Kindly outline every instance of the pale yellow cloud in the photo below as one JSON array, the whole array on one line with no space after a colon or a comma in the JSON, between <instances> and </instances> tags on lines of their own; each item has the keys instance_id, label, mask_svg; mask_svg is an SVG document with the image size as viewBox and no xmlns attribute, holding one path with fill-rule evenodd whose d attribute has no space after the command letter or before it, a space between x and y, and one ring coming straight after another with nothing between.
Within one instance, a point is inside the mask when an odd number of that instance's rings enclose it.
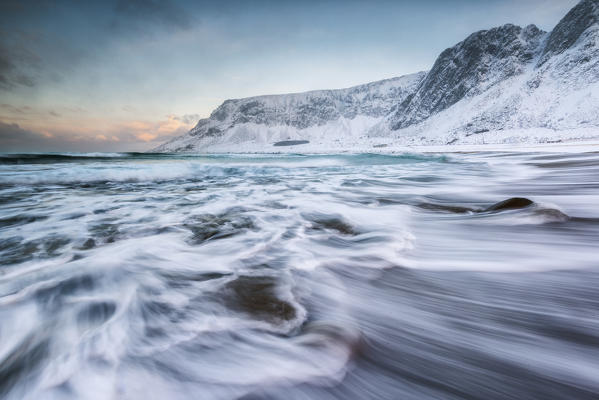
<instances>
[{"instance_id":1,"label":"pale yellow cloud","mask_svg":"<svg viewBox=\"0 0 599 400\"><path fill-rule=\"evenodd\" d=\"M168 115L165 120L151 121L135 120L131 121L127 121L120 125L113 126L112 130L123 133L129 133L139 140L145 142L151 142L156 140L159 138L165 138L164 140L169 137L182 134L189 130L194 125L183 122L180 118L174 115Z\"/></svg>"},{"instance_id":2,"label":"pale yellow cloud","mask_svg":"<svg viewBox=\"0 0 599 400\"><path fill-rule=\"evenodd\" d=\"M199 116L188 114L179 116L174 114L170 114L153 120L146 118L124 118L116 119L91 116L86 113L75 113L61 108L60 115L50 119L41 117L45 110L31 108L11 109L3 104L0 108L0 121L6 124L17 124L20 128L37 134L45 145L54 141L59 148L63 144L68 144L69 148L76 148L81 147L82 151L94 151L93 144L97 143L101 149L108 146L118 152L121 147L124 151L137 150L146 150L175 136L184 134L196 124ZM1 111L11 111L5 113Z\"/></svg>"},{"instance_id":3,"label":"pale yellow cloud","mask_svg":"<svg viewBox=\"0 0 599 400\"><path fill-rule=\"evenodd\" d=\"M140 140L146 142L150 142L157 138L158 136L157 134L145 133L141 133L136 135L136 137Z\"/></svg>"}]
</instances>

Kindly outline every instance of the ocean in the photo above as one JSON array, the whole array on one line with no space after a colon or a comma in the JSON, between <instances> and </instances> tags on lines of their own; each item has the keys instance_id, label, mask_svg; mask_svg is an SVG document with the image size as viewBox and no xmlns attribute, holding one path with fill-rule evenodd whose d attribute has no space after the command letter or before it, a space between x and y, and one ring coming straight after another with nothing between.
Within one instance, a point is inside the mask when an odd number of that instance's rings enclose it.
<instances>
[{"instance_id":1,"label":"ocean","mask_svg":"<svg viewBox=\"0 0 599 400\"><path fill-rule=\"evenodd\" d=\"M183 155L128 153L0 154L0 399L16 399L597 399L599 390L599 153L478 152L441 154L233 155Z\"/></svg>"}]
</instances>

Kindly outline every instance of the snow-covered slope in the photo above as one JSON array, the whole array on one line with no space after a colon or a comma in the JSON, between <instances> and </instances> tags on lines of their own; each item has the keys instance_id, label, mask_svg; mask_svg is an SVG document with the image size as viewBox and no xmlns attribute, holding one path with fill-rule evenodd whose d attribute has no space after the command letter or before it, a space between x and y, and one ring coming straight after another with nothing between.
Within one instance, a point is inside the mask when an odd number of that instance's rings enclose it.
<instances>
[{"instance_id":1,"label":"snow-covered slope","mask_svg":"<svg viewBox=\"0 0 599 400\"><path fill-rule=\"evenodd\" d=\"M599 139L599 0L583 0L568 13L549 34L532 25L523 28L510 24L472 34L463 41L441 53L430 71L341 90L318 91L292 95L264 96L235 100L228 100L187 134L161 146L154 151L218 151L229 152L282 150L272 147L274 143L287 140L308 140L308 144L287 148L291 151L324 151L347 150L366 151L373 148L429 144L542 143L584 139Z\"/></svg>"},{"instance_id":2,"label":"snow-covered slope","mask_svg":"<svg viewBox=\"0 0 599 400\"><path fill-rule=\"evenodd\" d=\"M418 123L464 99L480 94L497 84L522 73L539 51L539 44L546 34L532 24L524 28L508 24L500 27L474 33L457 45L442 52L418 89L402 103L389 119L392 129L399 129Z\"/></svg>"},{"instance_id":3,"label":"snow-covered slope","mask_svg":"<svg viewBox=\"0 0 599 400\"><path fill-rule=\"evenodd\" d=\"M488 69L486 73L465 74L472 69L467 63L454 61L462 59L465 44L470 38L451 49L461 55L442 68L436 69L441 57L415 93L400 105L399 109L370 131L370 135L390 137L404 144L485 143L529 142L552 142L574 139L599 138L599 0L584 0L568 13L550 34L544 34L530 26L520 31L516 40L530 45L519 45L514 48L527 48L526 53L516 51L514 56L502 57L481 57L476 64L477 71ZM460 100L440 111L430 107L431 102L411 100L420 98L435 99L434 95L422 96L424 90L443 93L443 98L451 98L453 92L464 93ZM462 80L439 79L432 74L448 75L447 70L455 69L456 64L465 67L449 73L463 76ZM519 28L509 25L495 29L517 33ZM431 89L426 86L431 81L439 83ZM534 41L527 40L532 36L526 32L534 31ZM473 34L484 36L491 30ZM408 123L415 118L420 123Z\"/></svg>"},{"instance_id":4,"label":"snow-covered slope","mask_svg":"<svg viewBox=\"0 0 599 400\"><path fill-rule=\"evenodd\" d=\"M424 72L370 83L345 89L313 91L293 94L260 96L241 99L227 100L212 113L209 118L203 119L187 134L174 139L153 150L158 152L211 150L223 148L228 151L235 151L235 146L246 144L257 146L271 146L275 142L298 139L305 140L331 140L352 138L363 134L389 114L394 106L412 93L425 76Z\"/></svg>"}]
</instances>

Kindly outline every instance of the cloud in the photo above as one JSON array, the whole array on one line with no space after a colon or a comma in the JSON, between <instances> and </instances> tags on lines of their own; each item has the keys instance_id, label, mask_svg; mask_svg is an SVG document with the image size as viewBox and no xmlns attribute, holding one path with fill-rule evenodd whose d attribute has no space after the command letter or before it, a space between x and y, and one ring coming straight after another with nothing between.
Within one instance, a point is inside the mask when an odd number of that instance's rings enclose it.
<instances>
[{"instance_id":1,"label":"cloud","mask_svg":"<svg viewBox=\"0 0 599 400\"><path fill-rule=\"evenodd\" d=\"M192 125L182 121L187 116L179 116L169 115L166 119L155 121L139 121L135 120L117 123L104 129L97 129L93 122L72 123L73 128L67 129L59 127L40 129L30 129L15 123L0 121L0 152L33 152L66 151L143 151L154 147L173 137L183 135L190 129Z\"/></svg>"},{"instance_id":2,"label":"cloud","mask_svg":"<svg viewBox=\"0 0 599 400\"><path fill-rule=\"evenodd\" d=\"M200 114L184 114L186 115L178 116L172 115L168 117L171 117L177 121L180 121L186 124L194 124L194 125L198 122L201 117Z\"/></svg>"},{"instance_id":3,"label":"cloud","mask_svg":"<svg viewBox=\"0 0 599 400\"><path fill-rule=\"evenodd\" d=\"M161 0L118 0L114 8L116 19L113 25L114 28L123 29L127 27L132 27L131 23L136 21L139 25L136 27L147 26L154 29L156 24L160 24L164 27L172 29L188 29L191 25L191 20L188 13L174 1Z\"/></svg>"},{"instance_id":4,"label":"cloud","mask_svg":"<svg viewBox=\"0 0 599 400\"><path fill-rule=\"evenodd\" d=\"M163 37L164 31L175 31L190 28L194 4L169 0L108 0L101 2L85 2L70 0L2 0L0 4L0 92L19 92L34 93L48 86L68 87L82 77L88 82L96 82L111 65L110 58L103 56L112 49L140 39L145 40L149 37Z\"/></svg>"},{"instance_id":5,"label":"cloud","mask_svg":"<svg viewBox=\"0 0 599 400\"><path fill-rule=\"evenodd\" d=\"M126 123L121 129L131 134L140 141L145 142L163 142L173 137L182 135L186 133L196 121L191 115L176 116L174 115L168 115L166 120L156 121L158 122L133 121Z\"/></svg>"},{"instance_id":6,"label":"cloud","mask_svg":"<svg viewBox=\"0 0 599 400\"><path fill-rule=\"evenodd\" d=\"M7 111L13 114L28 114L32 112L32 108L28 106L15 106L10 104L4 103L0 105L0 109L3 110Z\"/></svg>"},{"instance_id":7,"label":"cloud","mask_svg":"<svg viewBox=\"0 0 599 400\"><path fill-rule=\"evenodd\" d=\"M36 83L35 77L35 72L40 68L41 60L39 56L32 52L22 38L16 38L12 35L12 43L8 40L9 36L5 35L4 32L0 32L2 38L0 42L0 90L10 90L20 86L33 87Z\"/></svg>"},{"instance_id":8,"label":"cloud","mask_svg":"<svg viewBox=\"0 0 599 400\"><path fill-rule=\"evenodd\" d=\"M43 137L31 131L26 130L21 128L18 124L8 124L0 121L0 148L3 150L10 150L16 146L22 144L33 143L43 139Z\"/></svg>"},{"instance_id":9,"label":"cloud","mask_svg":"<svg viewBox=\"0 0 599 400\"><path fill-rule=\"evenodd\" d=\"M41 132L23 128L19 124L13 123L8 123L0 121L0 151L5 152L22 152L75 151L129 151L135 149L136 139L131 137L129 142L124 145L119 143L119 138L109 138L101 134L91 137L81 134L77 135L72 132L56 131Z\"/></svg>"},{"instance_id":10,"label":"cloud","mask_svg":"<svg viewBox=\"0 0 599 400\"><path fill-rule=\"evenodd\" d=\"M33 148L42 146L47 143L50 138L46 135L21 128L18 124L14 123L11 124L0 121L0 147L1 151L20 151L23 149L33 147Z\"/></svg>"}]
</instances>

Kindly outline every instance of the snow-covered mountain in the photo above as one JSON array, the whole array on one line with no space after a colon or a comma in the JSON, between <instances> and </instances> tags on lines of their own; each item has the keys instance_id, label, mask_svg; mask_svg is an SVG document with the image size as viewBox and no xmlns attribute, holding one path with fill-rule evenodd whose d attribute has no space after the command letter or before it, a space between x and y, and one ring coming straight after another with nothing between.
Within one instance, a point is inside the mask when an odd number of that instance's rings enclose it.
<instances>
[{"instance_id":1,"label":"snow-covered mountain","mask_svg":"<svg viewBox=\"0 0 599 400\"><path fill-rule=\"evenodd\" d=\"M409 144L548 142L599 137L599 0L583 0L567 14L548 35L531 25L523 29L510 25L476 33L442 54L417 90L380 124L371 130L370 134L387 137Z\"/></svg>"},{"instance_id":2,"label":"snow-covered mountain","mask_svg":"<svg viewBox=\"0 0 599 400\"><path fill-rule=\"evenodd\" d=\"M362 135L388 115L393 107L412 93L425 76L424 72L370 83L345 89L333 90L324 90L293 94L260 96L240 99L227 100L211 113L210 117L202 120L187 134L174 139L153 150L161 152L200 151L208 149L222 148L235 150L234 147L250 144L261 146L288 140L328 140L356 138Z\"/></svg>"},{"instance_id":3,"label":"snow-covered mountain","mask_svg":"<svg viewBox=\"0 0 599 400\"><path fill-rule=\"evenodd\" d=\"M524 28L508 24L500 27L474 33L462 42L442 52L426 77L415 92L399 105L390 119L392 129L398 129L416 124L450 107L466 97L470 97L480 94L511 77L521 74L539 52L541 41L544 37L545 33L532 24Z\"/></svg>"},{"instance_id":4,"label":"snow-covered mountain","mask_svg":"<svg viewBox=\"0 0 599 400\"><path fill-rule=\"evenodd\" d=\"M347 89L318 91L296 94L256 97L226 101L206 119L202 119L189 133L165 143L153 151L274 151L274 143L289 141L309 141L293 151L367 150L376 147L401 145L502 143L523 142L553 142L572 139L599 138L599 0L583 0L568 13L549 34L532 25L523 28L510 24L474 33L463 41L441 53L430 71L372 83Z\"/></svg>"}]
</instances>

